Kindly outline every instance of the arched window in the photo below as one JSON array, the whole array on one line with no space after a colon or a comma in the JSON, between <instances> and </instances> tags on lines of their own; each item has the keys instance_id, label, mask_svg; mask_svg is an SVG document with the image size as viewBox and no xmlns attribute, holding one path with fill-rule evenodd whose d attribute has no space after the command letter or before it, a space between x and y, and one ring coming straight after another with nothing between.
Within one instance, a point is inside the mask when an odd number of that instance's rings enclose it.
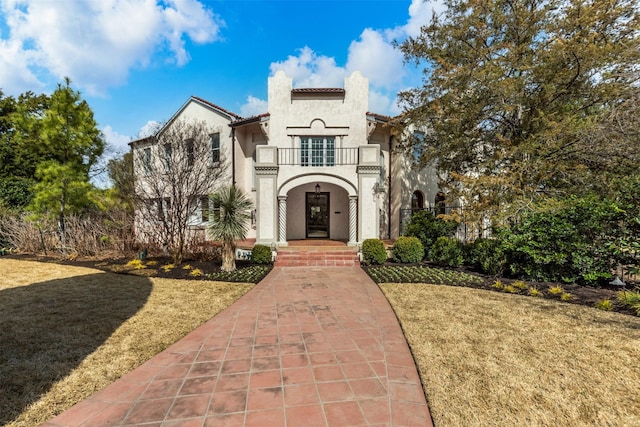
<instances>
[{"instance_id":1,"label":"arched window","mask_svg":"<svg viewBox=\"0 0 640 427\"><path fill-rule=\"evenodd\" d=\"M444 193L442 192L438 192L435 197L435 206L437 214L446 214L446 198Z\"/></svg>"},{"instance_id":2,"label":"arched window","mask_svg":"<svg viewBox=\"0 0 640 427\"><path fill-rule=\"evenodd\" d=\"M423 194L419 191L415 191L412 195L411 202L411 206L412 212L421 211L419 210L424 210L424 198Z\"/></svg>"}]
</instances>

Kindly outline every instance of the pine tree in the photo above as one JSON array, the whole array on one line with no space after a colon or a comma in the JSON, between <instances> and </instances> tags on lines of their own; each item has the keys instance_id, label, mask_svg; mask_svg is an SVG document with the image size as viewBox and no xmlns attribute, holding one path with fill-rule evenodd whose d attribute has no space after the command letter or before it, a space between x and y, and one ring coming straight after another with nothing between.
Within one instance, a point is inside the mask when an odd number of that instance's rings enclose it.
<instances>
[{"instance_id":1,"label":"pine tree","mask_svg":"<svg viewBox=\"0 0 640 427\"><path fill-rule=\"evenodd\" d=\"M38 181L34 188L35 195L30 207L37 214L48 214L57 216L62 249L65 250L65 215L74 212L80 212L90 205L90 194L93 188L89 175L91 168L103 153L105 143L94 119L92 110L86 102L81 98L80 93L72 89L70 79L66 78L64 84L60 84L50 97L49 105L42 117L30 117L29 120L33 122L31 128L38 130L39 141L37 149L41 155L37 164L35 174Z\"/></svg>"}]
</instances>

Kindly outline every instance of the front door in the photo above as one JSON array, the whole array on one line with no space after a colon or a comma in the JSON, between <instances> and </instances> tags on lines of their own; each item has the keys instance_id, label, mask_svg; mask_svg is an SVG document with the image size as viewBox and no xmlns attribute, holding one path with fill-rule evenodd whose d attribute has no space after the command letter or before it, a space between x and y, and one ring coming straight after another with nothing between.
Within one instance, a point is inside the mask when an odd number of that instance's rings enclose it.
<instances>
[{"instance_id":1,"label":"front door","mask_svg":"<svg viewBox=\"0 0 640 427\"><path fill-rule=\"evenodd\" d=\"M306 192L306 238L329 238L329 192L323 192L319 193L311 192Z\"/></svg>"}]
</instances>

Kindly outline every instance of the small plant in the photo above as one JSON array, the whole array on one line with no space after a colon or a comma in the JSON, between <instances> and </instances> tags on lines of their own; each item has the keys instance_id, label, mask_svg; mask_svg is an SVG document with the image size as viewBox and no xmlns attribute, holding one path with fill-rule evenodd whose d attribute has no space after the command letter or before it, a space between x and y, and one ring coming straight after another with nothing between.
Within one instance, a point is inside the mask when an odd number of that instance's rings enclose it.
<instances>
[{"instance_id":1,"label":"small plant","mask_svg":"<svg viewBox=\"0 0 640 427\"><path fill-rule=\"evenodd\" d=\"M387 254L386 249L382 240L378 239L365 239L362 244L362 260L365 265L378 264L384 264L387 259Z\"/></svg>"},{"instance_id":2,"label":"small plant","mask_svg":"<svg viewBox=\"0 0 640 427\"><path fill-rule=\"evenodd\" d=\"M520 280L517 280L513 282L512 286L517 289L522 290L527 290L528 286L527 285L524 281Z\"/></svg>"},{"instance_id":3,"label":"small plant","mask_svg":"<svg viewBox=\"0 0 640 427\"><path fill-rule=\"evenodd\" d=\"M421 241L416 237L400 236L395 242L392 248L392 256L394 261L400 263L416 263L422 261L424 254L424 250Z\"/></svg>"},{"instance_id":4,"label":"small plant","mask_svg":"<svg viewBox=\"0 0 640 427\"><path fill-rule=\"evenodd\" d=\"M188 264L185 265L181 268L184 270L191 270L192 268L192 266Z\"/></svg>"},{"instance_id":5,"label":"small plant","mask_svg":"<svg viewBox=\"0 0 640 427\"><path fill-rule=\"evenodd\" d=\"M503 287L504 292L511 293L518 293L518 289L512 285L507 285Z\"/></svg>"},{"instance_id":6,"label":"small plant","mask_svg":"<svg viewBox=\"0 0 640 427\"><path fill-rule=\"evenodd\" d=\"M161 268L166 274L175 268L175 264L171 263L172 264L168 264L161 266Z\"/></svg>"},{"instance_id":7,"label":"small plant","mask_svg":"<svg viewBox=\"0 0 640 427\"><path fill-rule=\"evenodd\" d=\"M145 264L149 267L152 267L157 265L158 263L157 261L153 260L149 261Z\"/></svg>"},{"instance_id":8,"label":"small plant","mask_svg":"<svg viewBox=\"0 0 640 427\"><path fill-rule=\"evenodd\" d=\"M199 269L197 268L190 270L189 276L194 277L201 277L203 276L203 272Z\"/></svg>"},{"instance_id":9,"label":"small plant","mask_svg":"<svg viewBox=\"0 0 640 427\"><path fill-rule=\"evenodd\" d=\"M613 308L613 302L609 299L604 299L595 303L595 308L605 311L611 311Z\"/></svg>"},{"instance_id":10,"label":"small plant","mask_svg":"<svg viewBox=\"0 0 640 427\"><path fill-rule=\"evenodd\" d=\"M630 309L635 311L637 315L640 315L640 291L621 291L616 294L617 300L624 306Z\"/></svg>"},{"instance_id":11,"label":"small plant","mask_svg":"<svg viewBox=\"0 0 640 427\"><path fill-rule=\"evenodd\" d=\"M128 262L127 262L126 266L133 269L142 269L145 267L140 259L135 259Z\"/></svg>"},{"instance_id":12,"label":"small plant","mask_svg":"<svg viewBox=\"0 0 640 427\"><path fill-rule=\"evenodd\" d=\"M573 295L567 292L563 292L560 296L560 299L563 301L570 301L573 297Z\"/></svg>"},{"instance_id":13,"label":"small plant","mask_svg":"<svg viewBox=\"0 0 640 427\"><path fill-rule=\"evenodd\" d=\"M251 262L255 264L262 265L266 265L271 264L272 260L272 255L270 247L260 244L256 244L253 248L251 254Z\"/></svg>"},{"instance_id":14,"label":"small plant","mask_svg":"<svg viewBox=\"0 0 640 427\"><path fill-rule=\"evenodd\" d=\"M537 287L533 286L528 289L528 295L535 297L539 297L544 295L543 294Z\"/></svg>"},{"instance_id":15,"label":"small plant","mask_svg":"<svg viewBox=\"0 0 640 427\"><path fill-rule=\"evenodd\" d=\"M437 239L430 250L429 257L431 261L438 265L446 267L459 267L463 262L462 246L460 242L451 238L442 236Z\"/></svg>"},{"instance_id":16,"label":"small plant","mask_svg":"<svg viewBox=\"0 0 640 427\"><path fill-rule=\"evenodd\" d=\"M495 289L499 290L503 290L504 289L504 285L500 280L496 280L493 284L492 287Z\"/></svg>"},{"instance_id":17,"label":"small plant","mask_svg":"<svg viewBox=\"0 0 640 427\"><path fill-rule=\"evenodd\" d=\"M549 288L548 291L551 295L560 295L566 292L564 290L561 286L553 286Z\"/></svg>"}]
</instances>

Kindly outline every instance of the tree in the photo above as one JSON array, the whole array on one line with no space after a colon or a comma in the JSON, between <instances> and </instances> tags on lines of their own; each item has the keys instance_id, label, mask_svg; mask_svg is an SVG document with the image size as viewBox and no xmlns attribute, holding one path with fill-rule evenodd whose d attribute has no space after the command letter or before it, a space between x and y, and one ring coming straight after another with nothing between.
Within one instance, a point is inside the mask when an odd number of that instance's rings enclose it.
<instances>
[{"instance_id":1,"label":"tree","mask_svg":"<svg viewBox=\"0 0 640 427\"><path fill-rule=\"evenodd\" d=\"M209 197L224 176L225 164L222 153L216 153L217 158L212 158L211 143L211 134L220 130L211 129L203 122L177 119L164 126L157 135L136 141L134 145L133 162L135 174L136 228L143 241L157 246L170 253L176 264L182 263L189 239L194 237L191 225L200 224L202 217L208 210Z\"/></svg>"},{"instance_id":2,"label":"tree","mask_svg":"<svg viewBox=\"0 0 640 427\"><path fill-rule=\"evenodd\" d=\"M252 202L240 189L235 186L230 186L219 191L211 196L211 200L214 206L220 206L220 211L218 215L214 213L211 217L210 224L208 228L209 235L213 240L222 241L222 271L234 271L236 268L235 260L236 240L243 240L246 236L250 219L250 211L252 207Z\"/></svg>"},{"instance_id":3,"label":"tree","mask_svg":"<svg viewBox=\"0 0 640 427\"><path fill-rule=\"evenodd\" d=\"M33 186L35 182L35 170L39 157L35 149L39 142L39 133L32 134L35 125L33 118L42 116L48 104L48 97L44 95L36 96L30 92L20 95L17 100L12 97L4 97L0 89L0 203L13 210L23 210L31 201L33 197ZM31 130L27 124L31 124Z\"/></svg>"},{"instance_id":4,"label":"tree","mask_svg":"<svg viewBox=\"0 0 640 427\"><path fill-rule=\"evenodd\" d=\"M92 111L87 102L81 99L80 93L72 89L70 79L66 78L64 84L60 84L50 97L49 104L42 117L32 115L24 119L25 128L33 130L28 136L38 138L39 142L35 147L39 160L36 167L35 176L38 181L34 187L34 198L30 205L32 211L41 215L53 214L57 217L62 249L65 250L65 216L71 213L79 213L91 204L90 196L93 186L89 181L89 173L104 151L105 143L94 119Z\"/></svg>"},{"instance_id":5,"label":"tree","mask_svg":"<svg viewBox=\"0 0 640 427\"><path fill-rule=\"evenodd\" d=\"M449 191L481 211L499 210L513 211L539 198L603 191L612 176L639 173L640 147L638 135L640 37L638 31L640 20L636 1L630 0L445 0L447 10L422 28L419 36L408 39L399 46L408 61L424 67L424 85L399 94L404 110L401 124L428 128L422 140L406 141L407 146L418 145L425 163L435 161Z\"/></svg>"}]
</instances>

